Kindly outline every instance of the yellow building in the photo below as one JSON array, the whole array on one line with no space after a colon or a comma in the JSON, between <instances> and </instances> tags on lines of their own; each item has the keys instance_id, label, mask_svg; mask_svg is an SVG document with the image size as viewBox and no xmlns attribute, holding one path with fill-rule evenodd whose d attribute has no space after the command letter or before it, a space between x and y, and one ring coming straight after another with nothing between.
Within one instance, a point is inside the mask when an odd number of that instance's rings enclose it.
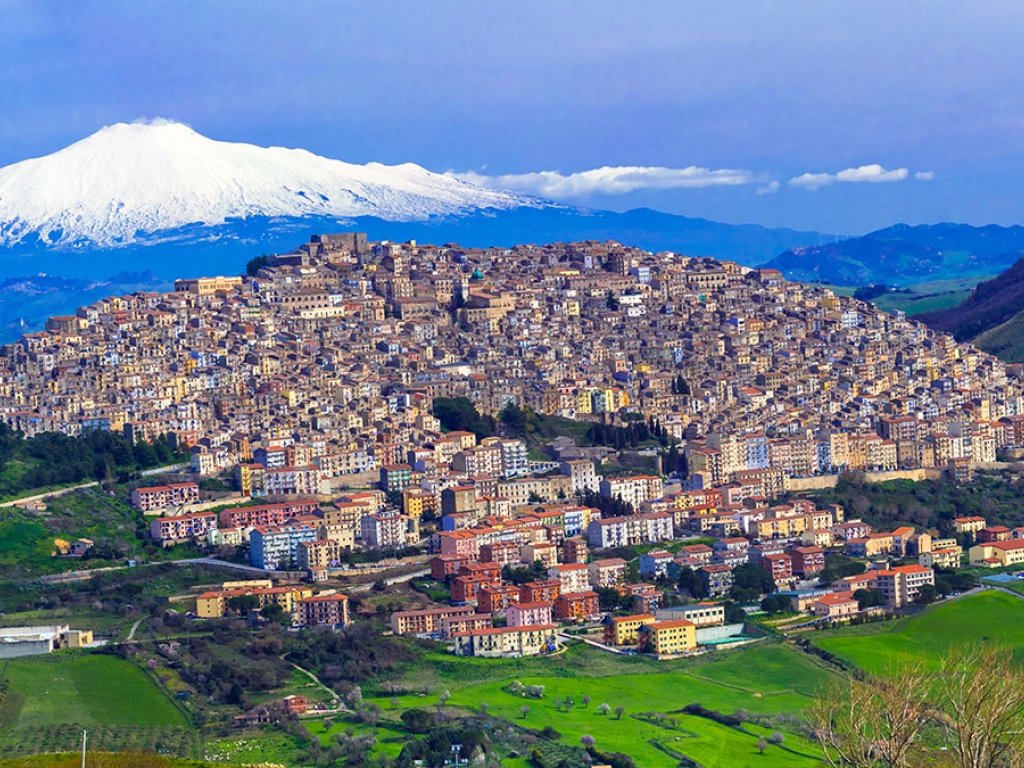
<instances>
[{"instance_id":1,"label":"yellow building","mask_svg":"<svg viewBox=\"0 0 1024 768\"><path fill-rule=\"evenodd\" d=\"M293 615L298 601L313 596L313 591L310 587L289 586L285 587L256 588L223 590L205 593L197 597L196 608L196 613L199 618L220 618L225 615L229 600L234 597L251 596L258 598L258 609L262 609L270 603L278 603L287 614Z\"/></svg>"},{"instance_id":2,"label":"yellow building","mask_svg":"<svg viewBox=\"0 0 1024 768\"><path fill-rule=\"evenodd\" d=\"M406 516L421 520L425 514L429 517L435 516L438 510L438 503L437 494L429 491L411 488L407 488L402 491L403 512Z\"/></svg>"},{"instance_id":3,"label":"yellow building","mask_svg":"<svg viewBox=\"0 0 1024 768\"><path fill-rule=\"evenodd\" d=\"M693 650L697 647L696 636L696 626L691 622L683 619L658 622L643 626L640 632L640 646L646 652L660 655L684 653Z\"/></svg>"},{"instance_id":4,"label":"yellow building","mask_svg":"<svg viewBox=\"0 0 1024 768\"><path fill-rule=\"evenodd\" d=\"M1018 539L980 544L970 547L969 554L970 565L976 565L994 567L1005 567L1024 563L1024 539Z\"/></svg>"},{"instance_id":5,"label":"yellow building","mask_svg":"<svg viewBox=\"0 0 1024 768\"><path fill-rule=\"evenodd\" d=\"M986 519L980 516L959 517L953 520L954 529L958 534L969 533L976 533L984 528L988 525Z\"/></svg>"},{"instance_id":6,"label":"yellow building","mask_svg":"<svg viewBox=\"0 0 1024 768\"><path fill-rule=\"evenodd\" d=\"M213 277L181 279L175 281L175 292L186 292L201 296L213 295L219 292L230 292L241 286L243 278L236 276L228 277Z\"/></svg>"},{"instance_id":7,"label":"yellow building","mask_svg":"<svg viewBox=\"0 0 1024 768\"><path fill-rule=\"evenodd\" d=\"M641 626L655 624L655 617L650 614L637 614L629 616L610 618L605 626L605 643L611 645L635 645L638 641L638 632Z\"/></svg>"},{"instance_id":8,"label":"yellow building","mask_svg":"<svg viewBox=\"0 0 1024 768\"><path fill-rule=\"evenodd\" d=\"M576 400L576 409L577 413L583 413L588 414L592 412L592 405L593 389L584 388L577 391Z\"/></svg>"}]
</instances>

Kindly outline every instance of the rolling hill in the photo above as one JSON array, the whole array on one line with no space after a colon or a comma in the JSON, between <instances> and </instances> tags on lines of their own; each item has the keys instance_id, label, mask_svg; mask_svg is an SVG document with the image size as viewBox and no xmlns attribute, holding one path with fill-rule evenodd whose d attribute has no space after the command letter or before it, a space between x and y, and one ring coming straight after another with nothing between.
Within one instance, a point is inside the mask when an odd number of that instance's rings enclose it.
<instances>
[{"instance_id":1,"label":"rolling hill","mask_svg":"<svg viewBox=\"0 0 1024 768\"><path fill-rule=\"evenodd\" d=\"M900 224L862 236L823 245L798 247L779 254L764 266L780 270L790 279L842 285L886 284L904 286L922 282L993 274L1010 267L1024 250L1024 227L976 226L951 223L911 226Z\"/></svg>"},{"instance_id":2,"label":"rolling hill","mask_svg":"<svg viewBox=\"0 0 1024 768\"><path fill-rule=\"evenodd\" d=\"M1009 268L994 278L981 283L973 289L967 300L957 307L941 311L920 314L915 317L936 330L951 333L960 341L970 341L980 348L1010 362L1024 362L1024 263L1023 257Z\"/></svg>"}]
</instances>

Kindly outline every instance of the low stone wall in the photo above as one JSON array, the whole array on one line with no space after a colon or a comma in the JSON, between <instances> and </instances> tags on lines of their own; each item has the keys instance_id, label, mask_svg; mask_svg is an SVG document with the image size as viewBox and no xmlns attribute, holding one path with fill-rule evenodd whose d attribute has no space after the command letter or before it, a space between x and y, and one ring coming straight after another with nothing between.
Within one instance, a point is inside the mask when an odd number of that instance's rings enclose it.
<instances>
[{"instance_id":1,"label":"low stone wall","mask_svg":"<svg viewBox=\"0 0 1024 768\"><path fill-rule=\"evenodd\" d=\"M896 480L910 480L916 482L942 479L945 475L944 470L937 468L920 468L922 469L867 472L860 473L866 482L875 483ZM801 478L788 478L786 482L786 490L797 492L835 488L841 475L824 475L820 476Z\"/></svg>"}]
</instances>

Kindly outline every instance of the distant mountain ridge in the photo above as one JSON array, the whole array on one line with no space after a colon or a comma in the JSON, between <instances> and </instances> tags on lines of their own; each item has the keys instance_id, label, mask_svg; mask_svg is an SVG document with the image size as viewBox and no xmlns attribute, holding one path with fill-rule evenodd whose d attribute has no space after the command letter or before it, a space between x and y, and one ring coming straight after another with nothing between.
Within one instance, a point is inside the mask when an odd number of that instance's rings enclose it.
<instances>
[{"instance_id":1,"label":"distant mountain ridge","mask_svg":"<svg viewBox=\"0 0 1024 768\"><path fill-rule=\"evenodd\" d=\"M796 247L778 255L764 266L781 270L791 280L818 281L839 285L862 285L871 284L908 285L921 282L993 274L1001 271L1013 264L1024 247L1024 226L1004 227L993 225L979 227L963 224L944 223L913 226L901 224L875 231L863 236L826 244Z\"/></svg>"},{"instance_id":2,"label":"distant mountain ridge","mask_svg":"<svg viewBox=\"0 0 1024 768\"><path fill-rule=\"evenodd\" d=\"M525 195L488 189L410 163L389 167L378 163L356 165L318 156L301 149L270 148L212 140L177 122L159 121L146 124L115 124L46 157L27 160L0 169L0 244L13 245L32 237L46 244L89 243L106 247L135 242L141 235L199 223L216 226L230 219L252 216L377 216L386 220L410 221L481 209L499 210L547 204Z\"/></svg>"},{"instance_id":3,"label":"distant mountain ridge","mask_svg":"<svg viewBox=\"0 0 1024 768\"><path fill-rule=\"evenodd\" d=\"M613 239L651 250L673 250L691 255L733 259L754 266L787 249L820 241L819 233L720 223L640 209L621 213L576 208L517 193L486 188L414 165L352 164L322 157L300 149L267 148L212 140L179 123L158 121L146 124L115 124L52 154L0 168L0 278L44 271L83 277L99 277L117 269L151 268L164 278L213 271L236 272L255 254L293 248L313 231L363 230L373 239L417 240L481 247L564 240Z\"/></svg>"}]
</instances>

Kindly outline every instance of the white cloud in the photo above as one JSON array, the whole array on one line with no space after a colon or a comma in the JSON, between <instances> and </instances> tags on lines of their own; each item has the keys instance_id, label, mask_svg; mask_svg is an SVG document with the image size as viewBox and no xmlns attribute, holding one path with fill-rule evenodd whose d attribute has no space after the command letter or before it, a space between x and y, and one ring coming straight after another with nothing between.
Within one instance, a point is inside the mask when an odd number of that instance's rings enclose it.
<instances>
[{"instance_id":1,"label":"white cloud","mask_svg":"<svg viewBox=\"0 0 1024 768\"><path fill-rule=\"evenodd\" d=\"M696 166L680 168L631 166L604 167L565 175L555 171L490 176L474 172L461 173L448 172L451 177L489 188L525 192L551 198L577 198L595 194L615 195L647 190L736 186L766 183L770 186L777 183L751 171L731 169L712 169Z\"/></svg>"},{"instance_id":2,"label":"white cloud","mask_svg":"<svg viewBox=\"0 0 1024 768\"><path fill-rule=\"evenodd\" d=\"M929 181L934 180L935 176L935 171L926 171L924 172L918 172L914 174L915 179L925 181Z\"/></svg>"},{"instance_id":3,"label":"white cloud","mask_svg":"<svg viewBox=\"0 0 1024 768\"><path fill-rule=\"evenodd\" d=\"M908 170L904 168L888 170L877 164L872 164L853 168L848 168L834 174L824 173L805 173L790 180L788 185L813 190L834 183L873 183L903 181L908 177Z\"/></svg>"},{"instance_id":4,"label":"white cloud","mask_svg":"<svg viewBox=\"0 0 1024 768\"><path fill-rule=\"evenodd\" d=\"M766 195L773 194L779 191L781 185L778 180L773 180L768 183L763 185L759 185L756 189L756 193L759 195Z\"/></svg>"}]
</instances>

